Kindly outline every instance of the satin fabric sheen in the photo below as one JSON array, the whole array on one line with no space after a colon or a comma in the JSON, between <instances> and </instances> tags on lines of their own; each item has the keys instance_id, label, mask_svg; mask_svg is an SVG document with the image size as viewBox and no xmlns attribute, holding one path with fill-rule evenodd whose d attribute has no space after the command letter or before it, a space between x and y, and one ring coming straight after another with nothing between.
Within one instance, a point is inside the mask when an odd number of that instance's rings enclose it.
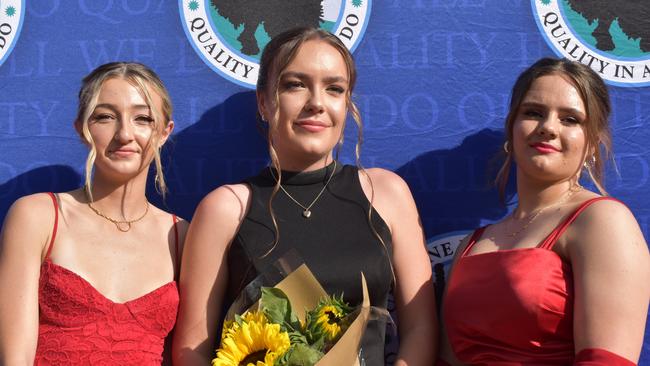
<instances>
[{"instance_id":1,"label":"satin fabric sheen","mask_svg":"<svg viewBox=\"0 0 650 366\"><path fill-rule=\"evenodd\" d=\"M449 282L443 303L445 327L453 350L458 360L467 365L505 366L524 365L591 365L635 365L632 362L605 350L591 349L575 354L573 339L573 276L571 266L551 250L556 241L581 212L592 203L608 197L600 197L585 202L557 226L538 247L498 251L471 255L467 255L484 231L486 227L476 230L458 261ZM440 360L437 365L447 364Z\"/></svg>"}]
</instances>

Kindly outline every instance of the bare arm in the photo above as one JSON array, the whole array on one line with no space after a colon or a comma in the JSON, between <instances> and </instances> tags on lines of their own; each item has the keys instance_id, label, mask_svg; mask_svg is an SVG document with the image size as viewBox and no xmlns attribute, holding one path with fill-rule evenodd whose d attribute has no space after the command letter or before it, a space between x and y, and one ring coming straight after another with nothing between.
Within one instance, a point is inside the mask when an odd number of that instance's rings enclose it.
<instances>
[{"instance_id":1,"label":"bare arm","mask_svg":"<svg viewBox=\"0 0 650 366\"><path fill-rule=\"evenodd\" d=\"M650 294L650 258L647 245L635 219L627 208L615 201L600 201L587 208L574 223L567 238L568 254L573 268L575 285L574 316L574 340L576 353L586 348L600 348L637 362L641 350Z\"/></svg>"},{"instance_id":2,"label":"bare arm","mask_svg":"<svg viewBox=\"0 0 650 366\"><path fill-rule=\"evenodd\" d=\"M33 365L37 345L38 329L38 288L41 260L49 240L54 218L54 210L51 198L42 193L22 198L15 202L7 214L0 236L0 287L2 291L0 298L0 365Z\"/></svg>"},{"instance_id":3,"label":"bare arm","mask_svg":"<svg viewBox=\"0 0 650 366\"><path fill-rule=\"evenodd\" d=\"M442 307L441 312L443 319L440 320L440 358L452 366L463 365L456 357L451 346L451 344L447 335L444 322L444 308L442 303L438 305ZM472 235L471 233L464 238L458 246L455 252L452 264L449 270L449 274L445 280L449 284L453 274L453 270L458 259L467 246ZM445 290L445 294L448 287L446 285Z\"/></svg>"},{"instance_id":4,"label":"bare arm","mask_svg":"<svg viewBox=\"0 0 650 366\"><path fill-rule=\"evenodd\" d=\"M399 322L400 347L395 366L412 365L432 365L437 355L438 340L435 297L433 287L431 265L426 251L424 237L416 206L408 186L400 177L391 172L379 168L366 170L372 181L369 198L374 193L373 205L388 224L391 231L393 246L393 263L396 279L395 297ZM363 191L367 191L367 181Z\"/></svg>"},{"instance_id":5,"label":"bare arm","mask_svg":"<svg viewBox=\"0 0 650 366\"><path fill-rule=\"evenodd\" d=\"M181 299L178 319L175 331L172 349L174 365L207 365L214 356L216 338L219 331L218 325L221 314L221 308L227 282L228 271L226 257L229 244L236 233L240 223L245 214L249 195L248 189L245 185L221 186L204 198L199 205L188 230L183 253L180 280L180 291Z\"/></svg>"}]
</instances>

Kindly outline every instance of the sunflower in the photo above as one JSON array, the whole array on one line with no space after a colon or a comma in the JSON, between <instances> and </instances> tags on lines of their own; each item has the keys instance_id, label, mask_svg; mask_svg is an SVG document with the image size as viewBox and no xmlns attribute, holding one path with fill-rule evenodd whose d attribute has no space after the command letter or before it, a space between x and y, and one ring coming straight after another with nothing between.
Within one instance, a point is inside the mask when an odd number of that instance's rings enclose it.
<instances>
[{"instance_id":1,"label":"sunflower","mask_svg":"<svg viewBox=\"0 0 650 366\"><path fill-rule=\"evenodd\" d=\"M343 312L332 305L322 307L318 313L318 316L316 320L316 324L322 328L328 340L336 338L341 331L341 327L340 324L343 317Z\"/></svg>"},{"instance_id":2,"label":"sunflower","mask_svg":"<svg viewBox=\"0 0 650 366\"><path fill-rule=\"evenodd\" d=\"M329 297L320 302L318 306L312 311L307 314L306 321L306 327L310 336L310 343L315 342L319 337L324 337L327 342L335 341L341 334L347 326L345 319L352 309L341 298Z\"/></svg>"},{"instance_id":3,"label":"sunflower","mask_svg":"<svg viewBox=\"0 0 650 366\"><path fill-rule=\"evenodd\" d=\"M233 322L229 328L223 332L226 336L222 339L221 348L218 349L216 358L212 360L212 366L272 366L278 358L282 356L290 347L289 333L281 331L279 324L268 323L266 317L260 312L247 312Z\"/></svg>"}]
</instances>

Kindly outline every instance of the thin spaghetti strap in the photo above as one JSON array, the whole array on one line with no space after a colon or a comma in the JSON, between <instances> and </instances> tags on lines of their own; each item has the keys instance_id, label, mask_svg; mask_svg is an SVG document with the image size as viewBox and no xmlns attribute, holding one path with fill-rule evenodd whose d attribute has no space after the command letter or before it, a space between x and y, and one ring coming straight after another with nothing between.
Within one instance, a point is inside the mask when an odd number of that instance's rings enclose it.
<instances>
[{"instance_id":1,"label":"thin spaghetti strap","mask_svg":"<svg viewBox=\"0 0 650 366\"><path fill-rule=\"evenodd\" d=\"M176 215L172 214L174 232L175 236L175 252L176 260L180 265L179 248L179 242L178 244L179 239L179 235L177 225L178 220Z\"/></svg>"},{"instance_id":2,"label":"thin spaghetti strap","mask_svg":"<svg viewBox=\"0 0 650 366\"><path fill-rule=\"evenodd\" d=\"M596 197L585 201L577 208L563 221L553 230L539 246L539 248L550 249L554 246L557 241L570 225L576 220L580 213L584 211L588 207L592 204L598 201L603 200L611 200L615 201L620 202L620 201L614 198L607 196L602 196L600 197Z\"/></svg>"},{"instance_id":3,"label":"thin spaghetti strap","mask_svg":"<svg viewBox=\"0 0 650 366\"><path fill-rule=\"evenodd\" d=\"M465 257L466 255L471 249L477 241L480 238L487 227L488 226L483 226L483 227L476 229L470 238L468 244L464 250L461 255L461 257Z\"/></svg>"},{"instance_id":4,"label":"thin spaghetti strap","mask_svg":"<svg viewBox=\"0 0 650 366\"><path fill-rule=\"evenodd\" d=\"M55 216L53 229L52 230L51 239L48 245L48 249L44 259L45 260L49 259L54 244L58 226L58 210L59 212L58 203L55 194L51 192L48 192L48 194L51 198L53 202Z\"/></svg>"}]
</instances>

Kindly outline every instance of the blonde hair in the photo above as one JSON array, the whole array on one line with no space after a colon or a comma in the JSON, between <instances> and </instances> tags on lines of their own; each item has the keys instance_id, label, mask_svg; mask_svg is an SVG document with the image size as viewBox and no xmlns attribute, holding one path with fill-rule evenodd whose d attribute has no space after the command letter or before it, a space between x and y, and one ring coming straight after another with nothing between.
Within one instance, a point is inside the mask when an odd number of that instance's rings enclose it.
<instances>
[{"instance_id":1,"label":"blonde hair","mask_svg":"<svg viewBox=\"0 0 650 366\"><path fill-rule=\"evenodd\" d=\"M513 160L512 151L513 126L519 112L519 108L532 84L538 78L549 75L559 75L569 80L578 91L585 106L586 114L586 120L581 125L585 133L587 142L588 152L592 154L590 157L586 156L586 162L583 166L592 181L601 194L607 195L604 185L604 162L611 159L611 135L608 118L611 111L611 105L607 88L601 77L589 67L581 63L564 59L542 58L520 74L513 87L510 102L510 109L505 121L506 140L505 144L508 148L504 162L497 175L496 182L502 199L504 198L505 190Z\"/></svg>"},{"instance_id":2,"label":"blonde hair","mask_svg":"<svg viewBox=\"0 0 650 366\"><path fill-rule=\"evenodd\" d=\"M355 149L355 159L357 167L367 176L372 191L368 213L368 221L372 231L381 243L388 254L388 249L384 241L372 224L372 203L374 199L374 189L370 178L362 166L360 160L360 152L363 139L363 127L359 110L352 98L352 94L357 78L355 62L349 50L336 36L326 30L310 27L300 27L288 30L274 37L265 47L262 53L256 88L258 94L266 93L271 91L274 98L275 105L279 105L279 98L278 87L282 71L293 61L302 45L308 41L315 40L322 41L335 48L343 58L347 69L348 85L346 92L346 100L347 108L357 126L358 134ZM268 202L268 206L275 232L275 239L272 246L265 256L269 254L276 246L279 241L280 235L273 209L272 203L280 188L281 180L281 165L272 141L272 137L277 127L274 123L261 124L261 129L265 130L271 162L273 167L277 173L277 179L273 190ZM336 158L338 157L343 140L343 132L337 145ZM276 110L275 115L269 120L278 120L280 111ZM258 111L257 115L258 121L263 122L263 118Z\"/></svg>"},{"instance_id":3,"label":"blonde hair","mask_svg":"<svg viewBox=\"0 0 650 366\"><path fill-rule=\"evenodd\" d=\"M167 188L163 173L160 154L161 145L159 145L160 132L170 123L172 114L172 105L168 92L157 74L145 65L134 62L113 62L99 66L84 78L79 92L79 99L76 122L81 124L80 136L91 146L87 157L85 167L85 177L84 188L92 201L91 180L93 167L97 154L96 147L89 130L88 122L96 106L101 88L105 81L116 78L126 80L136 88L143 96L153 115L155 128L152 142L154 147L154 160L156 169L155 184L157 189L164 197L167 192ZM159 95L162 101L162 116L154 107L153 100L147 88L152 88L155 93Z\"/></svg>"}]
</instances>

